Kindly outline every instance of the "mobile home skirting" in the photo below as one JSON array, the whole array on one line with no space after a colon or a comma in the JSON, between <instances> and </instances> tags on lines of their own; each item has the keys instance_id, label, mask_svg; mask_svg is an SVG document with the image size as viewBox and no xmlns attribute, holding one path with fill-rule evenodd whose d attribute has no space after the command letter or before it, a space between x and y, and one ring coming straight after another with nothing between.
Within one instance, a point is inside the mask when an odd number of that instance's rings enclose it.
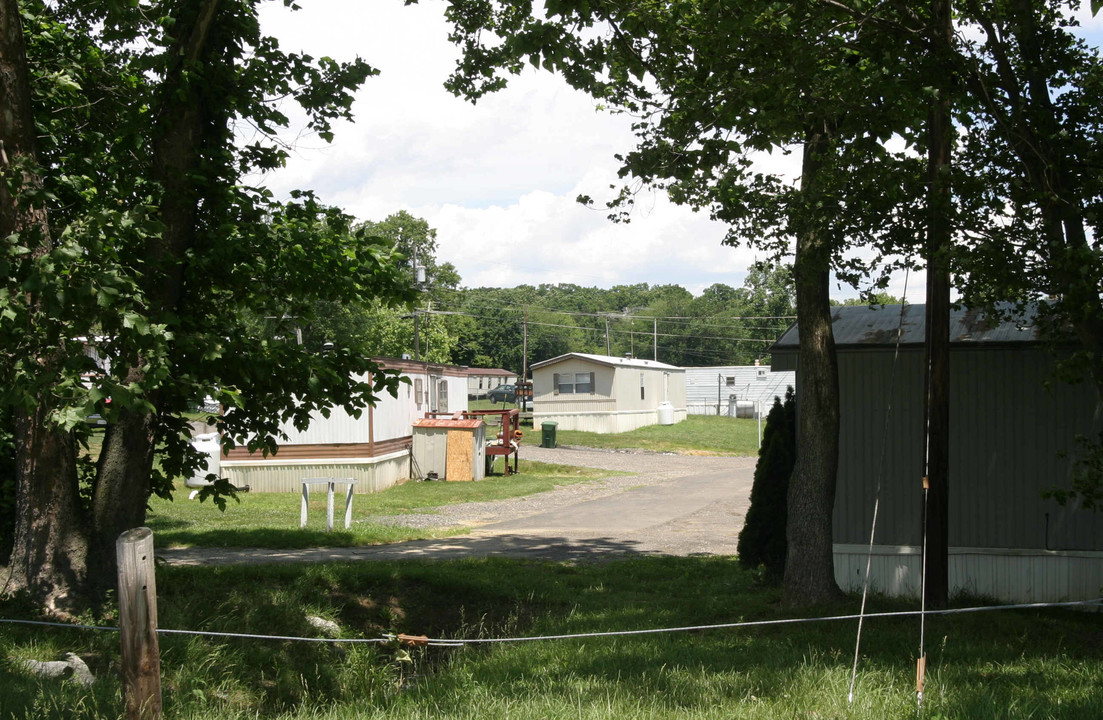
<instances>
[{"instance_id":1,"label":"mobile home skirting","mask_svg":"<svg viewBox=\"0 0 1103 720\"><path fill-rule=\"evenodd\" d=\"M1098 598L1103 590L1103 551L1051 551L1036 549L1009 549L950 547L949 552L949 577L950 595L965 594L992 598L1011 603L1078 601ZM880 546L874 545L870 564L870 590L896 597L919 597L922 562L921 546ZM835 543L834 548L835 579L844 591L861 591L867 563L868 545Z\"/></svg>"},{"instance_id":2,"label":"mobile home skirting","mask_svg":"<svg viewBox=\"0 0 1103 720\"><path fill-rule=\"evenodd\" d=\"M643 410L551 412L552 413L534 413L533 422L534 429L539 428L542 422L558 422L557 430L574 430L599 433L618 433L631 431L637 428L656 424L658 411L654 409ZM676 423L686 419L686 408L674 408L674 419Z\"/></svg>"},{"instance_id":3,"label":"mobile home skirting","mask_svg":"<svg viewBox=\"0 0 1103 720\"><path fill-rule=\"evenodd\" d=\"M222 475L237 487L248 485L252 492L301 492L303 479L320 477L353 478L359 482L354 487L354 493L363 494L384 490L409 477L410 454L408 448L374 457L344 458L264 459L223 460L221 464Z\"/></svg>"}]
</instances>

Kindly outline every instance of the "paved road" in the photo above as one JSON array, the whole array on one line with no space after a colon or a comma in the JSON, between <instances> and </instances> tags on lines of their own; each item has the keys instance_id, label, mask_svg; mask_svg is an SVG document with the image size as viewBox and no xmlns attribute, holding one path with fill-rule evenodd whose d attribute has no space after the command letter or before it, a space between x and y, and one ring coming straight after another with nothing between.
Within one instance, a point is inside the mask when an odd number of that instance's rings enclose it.
<instances>
[{"instance_id":1,"label":"paved road","mask_svg":"<svg viewBox=\"0 0 1103 720\"><path fill-rule=\"evenodd\" d=\"M526 498L451 506L429 513L369 519L422 526L474 527L470 534L441 540L419 541L374 547L309 549L305 550L217 549L167 550L158 553L167 563L192 565L233 563L418 558L449 558L496 555L550 559L597 559L615 554L734 555L737 538L747 508L755 459L555 448L524 447L522 453L527 459L617 470L628 474L599 481L573 485Z\"/></svg>"}]
</instances>

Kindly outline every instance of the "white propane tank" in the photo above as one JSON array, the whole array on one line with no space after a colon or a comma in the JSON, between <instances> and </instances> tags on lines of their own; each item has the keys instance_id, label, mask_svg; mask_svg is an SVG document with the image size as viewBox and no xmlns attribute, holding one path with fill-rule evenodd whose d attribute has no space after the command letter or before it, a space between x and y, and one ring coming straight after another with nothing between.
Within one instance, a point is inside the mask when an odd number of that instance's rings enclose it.
<instances>
[{"instance_id":1,"label":"white propane tank","mask_svg":"<svg viewBox=\"0 0 1103 720\"><path fill-rule=\"evenodd\" d=\"M658 409L658 419L660 425L673 425L675 421L674 410L673 405L668 401L659 402Z\"/></svg>"},{"instance_id":2,"label":"white propane tank","mask_svg":"<svg viewBox=\"0 0 1103 720\"><path fill-rule=\"evenodd\" d=\"M205 455L205 463L184 483L191 488L200 488L210 484L206 477L210 472L218 476L220 468L221 445L219 441L218 433L198 434L192 441L192 445L196 450Z\"/></svg>"}]
</instances>

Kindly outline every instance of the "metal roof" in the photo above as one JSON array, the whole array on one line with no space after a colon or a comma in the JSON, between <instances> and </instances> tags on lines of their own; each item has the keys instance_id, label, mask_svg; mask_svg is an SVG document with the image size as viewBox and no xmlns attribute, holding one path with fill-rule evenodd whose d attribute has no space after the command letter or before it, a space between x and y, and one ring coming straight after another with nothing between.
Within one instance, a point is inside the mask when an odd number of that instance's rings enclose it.
<instances>
[{"instance_id":1,"label":"metal roof","mask_svg":"<svg viewBox=\"0 0 1103 720\"><path fill-rule=\"evenodd\" d=\"M900 345L920 345L924 344L925 304L904 305L901 317L901 305L867 306L839 306L831 309L834 338L837 347L858 346L892 346L896 344L898 332L902 332L900 339ZM993 317L980 310L965 308L952 308L950 312L950 343L955 344L1004 344L1033 343L1038 341L1034 320L1035 312L1032 307L1018 312L1009 303L998 307L999 316ZM772 347L771 351L790 351L799 347L797 324L793 324Z\"/></svg>"},{"instance_id":2,"label":"metal roof","mask_svg":"<svg viewBox=\"0 0 1103 720\"><path fill-rule=\"evenodd\" d=\"M488 368L468 367L465 372L468 376L492 376L513 377L518 374L501 368Z\"/></svg>"},{"instance_id":3,"label":"metal roof","mask_svg":"<svg viewBox=\"0 0 1103 720\"><path fill-rule=\"evenodd\" d=\"M546 360L535 363L530 366L532 370L573 358L583 359L596 363L616 367L624 367L645 368L669 370L682 370L682 368L652 360L637 358L630 358L571 352Z\"/></svg>"},{"instance_id":4,"label":"metal roof","mask_svg":"<svg viewBox=\"0 0 1103 720\"><path fill-rule=\"evenodd\" d=\"M413 427L424 428L467 429L476 429L484 424L482 420L476 419L431 418L416 419L413 423Z\"/></svg>"}]
</instances>

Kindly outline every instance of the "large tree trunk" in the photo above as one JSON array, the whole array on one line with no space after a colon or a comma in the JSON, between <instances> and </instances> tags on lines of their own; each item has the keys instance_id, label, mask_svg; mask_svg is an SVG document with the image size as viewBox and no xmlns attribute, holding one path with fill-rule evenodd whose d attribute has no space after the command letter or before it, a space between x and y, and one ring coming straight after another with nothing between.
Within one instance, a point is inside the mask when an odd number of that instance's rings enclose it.
<instances>
[{"instance_id":1,"label":"large tree trunk","mask_svg":"<svg viewBox=\"0 0 1103 720\"><path fill-rule=\"evenodd\" d=\"M211 44L220 0L206 0L188 17L180 17L174 29L180 39L170 56L176 60L165 76L155 128L151 175L161 186L160 216L164 229L162 234L148 238L143 252L143 290L153 320L171 326L183 294L183 278L186 253L194 245L196 218L200 194L194 180L211 118L209 105L204 98L203 70L207 63L219 63L219 50ZM93 557L98 577L112 576L115 566L114 541L119 534L144 523L157 433L156 411L124 408L107 432L101 452L93 501ZM148 385L144 357L127 369L127 383ZM154 388L147 388L147 399L157 408L161 394Z\"/></svg>"},{"instance_id":2,"label":"large tree trunk","mask_svg":"<svg viewBox=\"0 0 1103 720\"><path fill-rule=\"evenodd\" d=\"M50 421L55 402L48 391L40 391L31 410L21 406L15 409L16 469L16 517L9 575L5 582L4 591L27 590L50 610L65 611L78 605L86 577L86 541L79 500L74 439ZM0 0L0 97L4 98L0 114L0 173L5 181L19 171L18 183L27 190L41 188L41 179L19 163L35 161L34 124L27 60L17 0ZM46 210L19 203L7 190L7 182L0 182L0 238L18 233L34 259L50 251L51 241ZM30 360L37 363L44 374L50 373L65 351L60 338L51 353ZM28 316L33 324L41 312L34 296L27 294Z\"/></svg>"},{"instance_id":3,"label":"large tree trunk","mask_svg":"<svg viewBox=\"0 0 1103 720\"><path fill-rule=\"evenodd\" d=\"M783 583L783 602L788 605L820 604L838 599L841 594L834 578L832 524L838 463L839 407L838 374L829 300L829 279L832 244L818 217L798 230L794 270L799 338L797 398L797 454L788 494L787 535L787 555ZM808 132L803 152L801 192L812 197L818 193L819 172L826 154L832 151L832 142L827 128L821 127Z\"/></svg>"}]
</instances>

